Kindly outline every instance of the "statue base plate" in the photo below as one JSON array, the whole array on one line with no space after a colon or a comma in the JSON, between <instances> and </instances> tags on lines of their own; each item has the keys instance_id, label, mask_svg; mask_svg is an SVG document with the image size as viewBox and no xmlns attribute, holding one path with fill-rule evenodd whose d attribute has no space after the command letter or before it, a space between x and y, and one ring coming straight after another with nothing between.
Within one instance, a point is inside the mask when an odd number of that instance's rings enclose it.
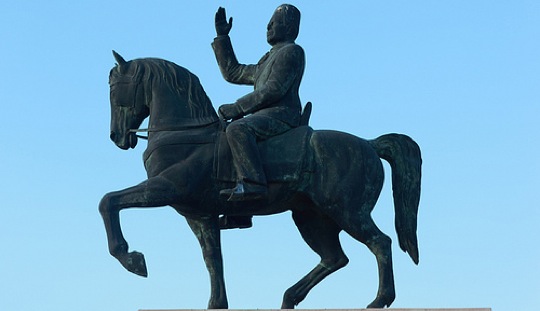
<instances>
[{"instance_id":1,"label":"statue base plate","mask_svg":"<svg viewBox=\"0 0 540 311\"><path fill-rule=\"evenodd\" d=\"M390 308L388 309L292 309L290 310L309 311L371 311L376 310L399 311L491 311L491 308ZM142 309L138 311L209 311L212 309ZM283 309L228 309L230 311L282 311Z\"/></svg>"}]
</instances>

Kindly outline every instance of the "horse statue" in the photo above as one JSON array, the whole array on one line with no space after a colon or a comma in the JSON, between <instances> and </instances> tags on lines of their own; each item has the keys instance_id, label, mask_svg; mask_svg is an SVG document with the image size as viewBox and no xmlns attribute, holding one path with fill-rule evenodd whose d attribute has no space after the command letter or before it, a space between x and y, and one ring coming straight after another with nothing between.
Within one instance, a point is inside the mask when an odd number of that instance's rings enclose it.
<instances>
[{"instance_id":1,"label":"horse statue","mask_svg":"<svg viewBox=\"0 0 540 311\"><path fill-rule=\"evenodd\" d=\"M390 163L395 211L395 224L400 247L417 265L419 260L416 231L421 179L421 158L419 146L408 136L400 134L387 134L372 140L366 140L343 132L326 130L314 130L305 125L260 143L262 156L269 174L269 192L267 200L248 202L229 202L219 197L219 190L234 185L234 178L226 179L227 173L215 173L232 165L221 157L221 149L227 149L222 136L224 122L218 116L197 77L186 69L166 60L149 58L126 61L120 55L113 51L117 64L110 70L111 140L120 148L125 150L136 147L139 131L146 131L148 144L143 156L148 179L137 185L118 191L107 193L100 202L99 209L106 229L109 252L130 272L146 277L147 269L144 254L134 251L130 252L119 223L119 212L124 209L170 206L187 219L188 224L199 241L210 278L210 294L208 309L228 309L221 250L219 215L268 215L291 211L293 219L304 240L321 258L320 263L284 293L281 308L292 309L304 299L312 288L329 275L346 265L348 260L340 245L339 234L342 230L366 245L375 256L378 266L379 285L376 297L367 308L388 308L396 298L392 262L391 239L376 226L371 215L383 185L384 174L381 158ZM143 121L148 117L148 130L139 129Z\"/></svg>"}]
</instances>

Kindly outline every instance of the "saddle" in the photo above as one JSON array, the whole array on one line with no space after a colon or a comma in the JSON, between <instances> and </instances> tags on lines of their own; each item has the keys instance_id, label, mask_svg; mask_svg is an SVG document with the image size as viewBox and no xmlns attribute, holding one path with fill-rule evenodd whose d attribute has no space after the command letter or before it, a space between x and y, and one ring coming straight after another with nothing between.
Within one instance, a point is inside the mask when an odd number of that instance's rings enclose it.
<instances>
[{"instance_id":1,"label":"saddle","mask_svg":"<svg viewBox=\"0 0 540 311\"><path fill-rule=\"evenodd\" d=\"M306 153L309 140L313 131L308 125L303 125L263 141L258 142L258 146L267 180L269 182L286 182L297 181L306 170ZM226 182L237 182L236 171L233 166L231 150L224 132L220 132L216 139L214 167L215 178L219 181Z\"/></svg>"}]
</instances>

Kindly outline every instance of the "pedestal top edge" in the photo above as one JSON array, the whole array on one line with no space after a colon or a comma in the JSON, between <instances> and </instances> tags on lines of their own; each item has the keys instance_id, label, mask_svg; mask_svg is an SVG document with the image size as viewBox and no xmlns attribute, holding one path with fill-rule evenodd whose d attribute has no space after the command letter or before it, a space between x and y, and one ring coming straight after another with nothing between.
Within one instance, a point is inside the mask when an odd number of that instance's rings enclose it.
<instances>
[{"instance_id":1,"label":"pedestal top edge","mask_svg":"<svg viewBox=\"0 0 540 311\"><path fill-rule=\"evenodd\" d=\"M378 309L376 310L397 311L492 311L492 308L391 308L387 309ZM377 309L292 309L290 310L303 311L372 311ZM222 311L224 310L204 309L141 309L137 311ZM282 309L227 309L227 311L285 311Z\"/></svg>"}]
</instances>

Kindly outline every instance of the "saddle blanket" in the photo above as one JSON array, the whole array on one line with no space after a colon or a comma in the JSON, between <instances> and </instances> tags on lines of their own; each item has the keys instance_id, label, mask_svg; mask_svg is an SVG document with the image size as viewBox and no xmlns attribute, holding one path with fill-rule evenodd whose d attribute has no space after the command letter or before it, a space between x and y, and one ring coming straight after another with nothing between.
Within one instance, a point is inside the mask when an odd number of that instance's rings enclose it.
<instances>
[{"instance_id":1,"label":"saddle blanket","mask_svg":"<svg viewBox=\"0 0 540 311\"><path fill-rule=\"evenodd\" d=\"M281 134L263 141L258 142L258 145L266 177L268 182L288 182L298 180L303 172L307 171L306 164L306 159L307 145L313 131L311 127L307 126L300 126ZM224 132L218 134L216 142L214 166L215 178L220 181L229 182L233 182L237 181L236 172L233 166L231 150Z\"/></svg>"}]
</instances>

